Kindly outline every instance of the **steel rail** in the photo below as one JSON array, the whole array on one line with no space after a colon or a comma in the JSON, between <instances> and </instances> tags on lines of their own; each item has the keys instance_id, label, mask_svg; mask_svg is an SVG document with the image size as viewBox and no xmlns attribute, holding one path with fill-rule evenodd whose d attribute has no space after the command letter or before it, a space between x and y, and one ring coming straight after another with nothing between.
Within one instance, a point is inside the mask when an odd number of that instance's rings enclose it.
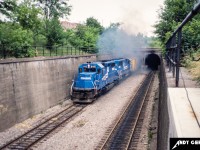
<instances>
[{"instance_id":1,"label":"steel rail","mask_svg":"<svg viewBox=\"0 0 200 150\"><path fill-rule=\"evenodd\" d=\"M147 96L149 92L150 87L154 77L154 73L151 77L150 82L146 91L145 90L145 94L143 98L142 104L140 108L139 112L137 116L137 119L131 133L130 139L129 139L128 143L127 147L128 146L126 149L126 150L130 149L131 144L133 139L134 133L135 131L136 133L136 127L138 123L139 125L139 120L141 116L142 118L142 113L141 113L144 108L145 110L145 108L144 104L146 99L148 96Z\"/></svg>"},{"instance_id":2,"label":"steel rail","mask_svg":"<svg viewBox=\"0 0 200 150\"><path fill-rule=\"evenodd\" d=\"M30 130L26 132L20 136L12 140L1 147L0 148L0 149L4 149L8 148L13 149L27 149L34 145L35 144L40 141L53 131L59 127L68 120L79 112L87 106L78 107L82 105L76 104L78 105L71 105L65 109L58 113L52 116L46 120ZM73 112L72 113L72 114L69 113ZM61 115L60 117L58 116ZM57 117L59 118L56 118Z\"/></svg>"},{"instance_id":3,"label":"steel rail","mask_svg":"<svg viewBox=\"0 0 200 150\"><path fill-rule=\"evenodd\" d=\"M135 93L132 97L130 101L128 103L124 110L114 125L114 126L110 132L109 133L107 137L104 141L104 142L99 149L102 150L103 150L103 149L111 136L114 130L116 130L117 127L120 121L123 117L128 108L132 102L132 100L135 96L139 90L142 85L144 81L144 79L142 83L140 86L139 86Z\"/></svg>"},{"instance_id":4,"label":"steel rail","mask_svg":"<svg viewBox=\"0 0 200 150\"><path fill-rule=\"evenodd\" d=\"M147 94L149 91L150 86L153 78L153 75L152 75L149 83L146 91L145 92L145 93L142 99L142 103L140 107L138 112L137 113L136 120L132 129L130 133L130 134L127 145L126 144L125 150L128 150L131 144L131 139L132 141L133 134L136 129L136 125L137 125L139 121L139 117L140 117L144 102L147 96Z\"/></svg>"},{"instance_id":5,"label":"steel rail","mask_svg":"<svg viewBox=\"0 0 200 150\"><path fill-rule=\"evenodd\" d=\"M124 118L128 111L128 110L133 102L135 98L138 94L141 88L145 82L146 79L147 81L148 76L147 74L147 77L143 80L141 84L135 93L132 97L130 101L128 103L124 110L114 125L114 126L109 133L103 143L104 144L99 144L101 145L96 148L101 150L105 149L107 146L107 145L111 139L114 132L115 131L116 131L119 126L120 123ZM130 144L131 139L130 137L129 142ZM128 147L128 144L127 147L125 149L129 148ZM149 85L150 87L150 84Z\"/></svg>"}]
</instances>

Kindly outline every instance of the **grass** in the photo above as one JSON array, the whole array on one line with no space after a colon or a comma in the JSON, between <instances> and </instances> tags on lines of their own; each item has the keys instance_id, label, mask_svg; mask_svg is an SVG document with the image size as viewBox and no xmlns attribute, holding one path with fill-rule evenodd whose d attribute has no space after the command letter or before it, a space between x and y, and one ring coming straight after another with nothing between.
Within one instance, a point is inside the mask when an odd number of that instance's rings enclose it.
<instances>
[{"instance_id":1,"label":"grass","mask_svg":"<svg viewBox=\"0 0 200 150\"><path fill-rule=\"evenodd\" d=\"M184 57L183 61L182 59L182 64L188 69L194 79L198 81L200 84L200 59L199 61L200 56L200 52L198 52L193 55L192 56L192 57L188 55Z\"/></svg>"},{"instance_id":2,"label":"grass","mask_svg":"<svg viewBox=\"0 0 200 150\"><path fill-rule=\"evenodd\" d=\"M152 137L153 139L153 134L149 129L148 134L148 141L151 141Z\"/></svg>"},{"instance_id":3,"label":"grass","mask_svg":"<svg viewBox=\"0 0 200 150\"><path fill-rule=\"evenodd\" d=\"M200 61L191 61L189 65L189 67L187 67L189 71L192 75L194 79L198 81L200 84Z\"/></svg>"}]
</instances>

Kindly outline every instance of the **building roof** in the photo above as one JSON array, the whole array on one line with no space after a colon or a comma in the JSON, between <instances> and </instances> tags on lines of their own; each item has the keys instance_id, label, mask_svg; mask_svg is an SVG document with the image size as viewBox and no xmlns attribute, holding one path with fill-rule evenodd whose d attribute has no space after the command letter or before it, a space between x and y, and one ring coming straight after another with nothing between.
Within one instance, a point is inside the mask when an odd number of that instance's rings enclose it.
<instances>
[{"instance_id":1,"label":"building roof","mask_svg":"<svg viewBox=\"0 0 200 150\"><path fill-rule=\"evenodd\" d=\"M79 25L79 23L73 23L66 21L61 21L61 23L60 21L61 25L65 30L70 29L74 29L78 26L76 25Z\"/></svg>"}]
</instances>

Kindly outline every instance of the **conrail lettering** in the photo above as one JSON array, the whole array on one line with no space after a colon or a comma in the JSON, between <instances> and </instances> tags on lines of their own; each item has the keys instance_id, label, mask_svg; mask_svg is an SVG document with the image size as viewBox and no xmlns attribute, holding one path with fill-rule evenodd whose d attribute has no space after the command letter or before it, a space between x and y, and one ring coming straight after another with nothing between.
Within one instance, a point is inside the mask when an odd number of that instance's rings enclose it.
<instances>
[{"instance_id":1,"label":"conrail lettering","mask_svg":"<svg viewBox=\"0 0 200 150\"><path fill-rule=\"evenodd\" d=\"M91 80L91 77L81 77L82 80Z\"/></svg>"}]
</instances>

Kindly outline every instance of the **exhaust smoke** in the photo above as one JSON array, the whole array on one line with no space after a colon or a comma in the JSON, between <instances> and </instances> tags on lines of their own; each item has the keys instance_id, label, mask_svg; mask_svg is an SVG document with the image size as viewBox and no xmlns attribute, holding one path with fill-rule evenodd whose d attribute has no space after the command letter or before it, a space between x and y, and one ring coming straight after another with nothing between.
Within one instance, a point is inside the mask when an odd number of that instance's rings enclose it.
<instances>
[{"instance_id":1,"label":"exhaust smoke","mask_svg":"<svg viewBox=\"0 0 200 150\"><path fill-rule=\"evenodd\" d=\"M105 31L100 37L97 44L98 46L100 59L105 59L122 58L127 58L131 60L136 62L136 64L135 68L137 69L144 65L144 52L141 51L141 48L145 48L148 47L148 37L147 37L140 33L136 34L130 34L122 28L119 27L119 26L115 26L107 29Z\"/></svg>"}]
</instances>

